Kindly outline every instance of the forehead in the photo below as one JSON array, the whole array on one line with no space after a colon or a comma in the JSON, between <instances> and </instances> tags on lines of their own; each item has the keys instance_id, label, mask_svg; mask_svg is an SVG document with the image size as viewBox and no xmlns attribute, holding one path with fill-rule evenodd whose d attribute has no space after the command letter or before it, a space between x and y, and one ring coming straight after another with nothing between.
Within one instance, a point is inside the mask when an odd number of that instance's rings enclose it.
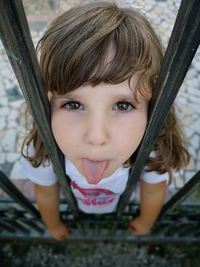
<instances>
[{"instance_id":1,"label":"forehead","mask_svg":"<svg viewBox=\"0 0 200 267\"><path fill-rule=\"evenodd\" d=\"M132 76L130 80L128 79L122 82L117 84L107 83L101 83L95 86L87 85L80 86L80 87L74 90L64 94L52 93L48 92L48 96L51 104L58 100L68 99L80 101L94 101L92 100L99 101L114 101L131 100L139 103L146 102L147 99L139 93L138 93L136 89L138 81L141 75L137 73Z\"/></svg>"}]
</instances>

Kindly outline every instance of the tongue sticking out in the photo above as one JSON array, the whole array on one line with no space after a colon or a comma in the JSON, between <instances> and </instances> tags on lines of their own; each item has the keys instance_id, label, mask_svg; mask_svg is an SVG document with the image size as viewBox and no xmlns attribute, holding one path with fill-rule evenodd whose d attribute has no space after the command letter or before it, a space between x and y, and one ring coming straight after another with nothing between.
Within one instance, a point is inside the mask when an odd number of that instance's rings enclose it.
<instances>
[{"instance_id":1,"label":"tongue sticking out","mask_svg":"<svg viewBox=\"0 0 200 267\"><path fill-rule=\"evenodd\" d=\"M107 160L103 161L93 161L86 159L84 159L83 162L83 168L84 176L85 176L88 183L91 184L97 184L101 179L104 173L108 166L108 162Z\"/></svg>"}]
</instances>

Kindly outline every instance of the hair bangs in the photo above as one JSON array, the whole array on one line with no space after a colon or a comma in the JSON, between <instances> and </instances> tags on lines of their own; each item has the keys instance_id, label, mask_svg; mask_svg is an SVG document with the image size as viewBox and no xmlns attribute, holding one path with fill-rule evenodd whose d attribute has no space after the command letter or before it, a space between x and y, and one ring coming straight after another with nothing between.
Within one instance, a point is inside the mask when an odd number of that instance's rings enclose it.
<instances>
[{"instance_id":1,"label":"hair bangs","mask_svg":"<svg viewBox=\"0 0 200 267\"><path fill-rule=\"evenodd\" d=\"M94 12L95 6L85 14L85 12L80 13L79 19L73 20L77 15L78 9L75 16L72 11L64 13L59 19L54 21L52 27L45 34L41 40L39 46L41 50L40 64L45 85L47 91L59 94L63 94L72 91L81 86L88 84L95 86L101 83L119 83L131 78L133 74L139 71L143 73L139 82L138 92L144 96L150 98L150 89L152 84L151 80L153 76L157 75L160 64L156 60L160 55L152 59L152 44L157 42L150 36L148 39L145 31L146 25L141 24L148 23L135 12L124 9L119 10L116 6L111 5L110 8L98 7ZM157 47L153 50L159 50Z\"/></svg>"}]
</instances>

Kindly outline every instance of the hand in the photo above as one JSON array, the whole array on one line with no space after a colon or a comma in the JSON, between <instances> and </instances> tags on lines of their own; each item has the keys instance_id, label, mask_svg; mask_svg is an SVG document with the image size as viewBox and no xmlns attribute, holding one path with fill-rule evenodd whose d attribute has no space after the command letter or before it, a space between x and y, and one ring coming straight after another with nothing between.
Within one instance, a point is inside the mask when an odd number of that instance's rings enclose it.
<instances>
[{"instance_id":1,"label":"hand","mask_svg":"<svg viewBox=\"0 0 200 267\"><path fill-rule=\"evenodd\" d=\"M152 225L145 224L145 223L139 215L138 217L137 217L133 220L129 222L129 228L131 232L135 235L142 235L147 234L150 230L152 226Z\"/></svg>"},{"instance_id":2,"label":"hand","mask_svg":"<svg viewBox=\"0 0 200 267\"><path fill-rule=\"evenodd\" d=\"M70 233L71 232L69 227L65 224L62 222L60 222L60 223L57 227L53 228L48 228L48 230L52 237L57 240L60 241L67 239L69 237Z\"/></svg>"}]
</instances>

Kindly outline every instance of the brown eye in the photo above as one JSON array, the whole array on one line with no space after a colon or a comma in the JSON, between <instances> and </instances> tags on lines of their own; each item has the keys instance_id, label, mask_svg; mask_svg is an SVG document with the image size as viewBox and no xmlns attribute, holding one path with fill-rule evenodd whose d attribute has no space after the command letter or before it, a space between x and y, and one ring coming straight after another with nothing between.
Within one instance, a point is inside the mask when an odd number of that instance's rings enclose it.
<instances>
[{"instance_id":1,"label":"brown eye","mask_svg":"<svg viewBox=\"0 0 200 267\"><path fill-rule=\"evenodd\" d=\"M69 110L82 110L82 106L81 103L74 101L70 101L66 103L62 106L66 109Z\"/></svg>"},{"instance_id":2,"label":"brown eye","mask_svg":"<svg viewBox=\"0 0 200 267\"><path fill-rule=\"evenodd\" d=\"M120 102L116 103L114 108L115 110L124 111L128 112L129 111L133 110L134 108L133 104L132 104L128 102L122 101L124 102Z\"/></svg>"}]
</instances>

